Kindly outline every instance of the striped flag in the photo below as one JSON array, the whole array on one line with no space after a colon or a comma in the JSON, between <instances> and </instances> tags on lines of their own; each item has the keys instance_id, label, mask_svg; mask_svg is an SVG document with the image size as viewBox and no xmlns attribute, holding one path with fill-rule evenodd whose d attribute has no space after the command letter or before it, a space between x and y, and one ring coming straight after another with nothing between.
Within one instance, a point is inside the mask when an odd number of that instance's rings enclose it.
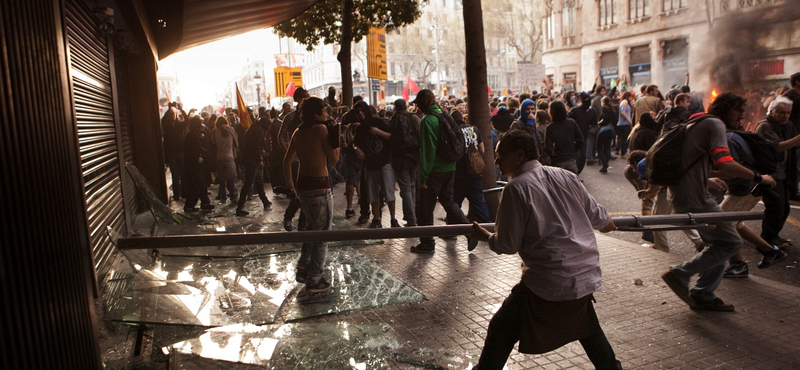
<instances>
[{"instance_id":1,"label":"striped flag","mask_svg":"<svg viewBox=\"0 0 800 370\"><path fill-rule=\"evenodd\" d=\"M239 119L241 124L245 131L252 125L251 117L248 113L247 107L238 88L238 84L236 84L237 103L237 107L239 112Z\"/></svg>"}]
</instances>

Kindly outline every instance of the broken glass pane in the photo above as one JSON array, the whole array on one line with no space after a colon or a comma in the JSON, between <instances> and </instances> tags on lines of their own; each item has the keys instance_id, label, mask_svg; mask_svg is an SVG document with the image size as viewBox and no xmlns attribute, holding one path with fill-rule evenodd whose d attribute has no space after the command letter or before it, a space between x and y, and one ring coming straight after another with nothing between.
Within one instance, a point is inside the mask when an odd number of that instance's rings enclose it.
<instances>
[{"instance_id":1,"label":"broken glass pane","mask_svg":"<svg viewBox=\"0 0 800 370\"><path fill-rule=\"evenodd\" d=\"M324 277L334 285L330 293L308 295L302 289L303 285L294 282L294 273L299 252L279 253L253 257L214 259L191 257L162 256L154 265L139 268L132 281L108 300L114 302L106 316L107 320L135 323L151 323L210 326L221 326L244 322L262 324L282 321L281 312L285 312L286 320L294 320L321 315L369 308L424 299L423 295L407 285L352 248L343 247L329 250Z\"/></svg>"},{"instance_id":2,"label":"broken glass pane","mask_svg":"<svg viewBox=\"0 0 800 370\"><path fill-rule=\"evenodd\" d=\"M469 355L443 350L435 350L420 348L406 348L400 345L387 326L371 325L352 325L345 322L330 323L304 323L260 326L240 324L210 329L198 337L176 343L161 350L174 354L195 355L210 359L257 365L270 369L418 369L442 369L471 370L477 359Z\"/></svg>"}]
</instances>

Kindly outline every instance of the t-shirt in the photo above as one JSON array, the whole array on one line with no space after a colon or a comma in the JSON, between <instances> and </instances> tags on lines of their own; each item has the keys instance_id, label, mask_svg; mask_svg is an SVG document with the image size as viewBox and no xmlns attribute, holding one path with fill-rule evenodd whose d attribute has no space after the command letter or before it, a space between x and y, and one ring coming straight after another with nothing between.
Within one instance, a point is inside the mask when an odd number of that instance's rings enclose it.
<instances>
[{"instance_id":1,"label":"t-shirt","mask_svg":"<svg viewBox=\"0 0 800 370\"><path fill-rule=\"evenodd\" d=\"M681 213L706 210L716 207L717 203L707 189L707 182L712 159L719 163L720 161L733 160L729 152L725 125L719 118L708 118L700 121L688 128L687 134L684 140L681 160L684 167L690 165L696 158L701 157L691 168L687 169L677 185L669 187L668 199L671 201L676 212Z\"/></svg>"},{"instance_id":2,"label":"t-shirt","mask_svg":"<svg viewBox=\"0 0 800 370\"><path fill-rule=\"evenodd\" d=\"M456 168L455 177L470 177L466 169L469 164L469 160L468 155L470 147L473 147L479 151L480 145L483 141L481 134L477 127L471 126L461 126L461 130L465 138L465 151L463 156L456 164ZM481 177L478 175L474 177Z\"/></svg>"}]
</instances>

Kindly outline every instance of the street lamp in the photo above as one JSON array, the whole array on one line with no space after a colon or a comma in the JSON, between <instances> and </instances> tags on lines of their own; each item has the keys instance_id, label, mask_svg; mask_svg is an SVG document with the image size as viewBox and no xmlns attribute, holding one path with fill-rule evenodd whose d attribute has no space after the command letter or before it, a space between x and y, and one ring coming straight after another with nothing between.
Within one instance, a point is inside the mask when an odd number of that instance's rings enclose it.
<instances>
[{"instance_id":1,"label":"street lamp","mask_svg":"<svg viewBox=\"0 0 800 370\"><path fill-rule=\"evenodd\" d=\"M257 104L257 108L260 107L260 92L261 94L260 87L260 81L261 77L257 70L253 78L256 80Z\"/></svg>"}]
</instances>

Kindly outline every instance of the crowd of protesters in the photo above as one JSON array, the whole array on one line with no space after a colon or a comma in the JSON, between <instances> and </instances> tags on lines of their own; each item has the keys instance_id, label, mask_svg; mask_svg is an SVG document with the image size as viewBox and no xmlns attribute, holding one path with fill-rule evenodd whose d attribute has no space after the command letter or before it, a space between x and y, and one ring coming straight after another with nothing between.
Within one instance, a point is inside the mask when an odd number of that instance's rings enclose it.
<instances>
[{"instance_id":1,"label":"crowd of protesters","mask_svg":"<svg viewBox=\"0 0 800 370\"><path fill-rule=\"evenodd\" d=\"M634 186L631 196L649 187L642 166L644 155L662 133L706 111L702 97L692 92L688 85L670 87L665 94L654 84L631 89L623 78L606 87L599 75L590 92L552 91L490 96L492 143L485 143L478 127L470 124L466 97L438 97L429 90L421 90L413 102L400 99L379 108L356 96L349 105L337 100L334 88L322 102L329 120L336 123L341 148L338 162L327 164L331 185L345 181L346 210L333 210L372 228L401 227L400 215L405 226L432 225L434 205L439 202L447 212L447 223L489 222L493 220L483 195L480 172L475 174L467 154L455 162L444 161L435 154L440 123L446 118L454 120L461 127L466 147L464 153L494 150L499 138L513 130L522 130L532 136L542 164L558 167L579 175L589 166L598 165L600 173L607 174L610 161L620 158L626 165L623 176ZM214 209L206 188L218 183L217 202L237 204L237 216L248 216L247 200L256 193L267 210L271 204L264 190L264 182L271 183L272 193L293 197L283 170L284 159L291 137L304 121L298 111L310 94L300 87L280 110L261 108L256 112L242 112L229 108L219 114L183 110L180 104L171 103L162 120L166 160L172 175L173 200L185 199L185 212ZM760 236L743 226L736 229L765 256L759 267L767 267L786 256L783 250L792 243L779 235L788 214L788 200L798 199L795 132L800 130L800 76L794 74L790 86L773 91L755 90L742 95L742 119L730 125L729 130L752 130L776 145L783 159L774 175L777 185L763 199L767 209ZM666 188L652 196L641 199L642 215L674 213ZM294 199L284 214L284 229L294 230L294 218L300 210L299 231L308 228L300 202ZM725 277L747 276L748 266L736 254L725 271ZM641 237L660 250L670 250L665 232L645 232ZM709 245L695 229L684 232L700 251ZM423 238L411 252L432 253L435 247L431 238ZM292 158L290 176L296 181L299 160ZM253 124L246 130L239 117L248 114ZM482 171L494 171L501 177L498 167L488 163ZM460 207L465 198L469 203L469 212L465 215ZM725 191L718 191L721 203Z\"/></svg>"}]
</instances>

